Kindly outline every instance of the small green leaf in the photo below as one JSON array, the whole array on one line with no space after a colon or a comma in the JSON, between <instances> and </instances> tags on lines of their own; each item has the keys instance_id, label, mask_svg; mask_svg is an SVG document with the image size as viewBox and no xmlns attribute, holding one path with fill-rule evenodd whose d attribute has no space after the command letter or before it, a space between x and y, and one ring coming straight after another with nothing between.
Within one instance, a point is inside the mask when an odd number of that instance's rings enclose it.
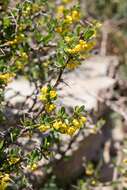
<instances>
[{"instance_id":1,"label":"small green leaf","mask_svg":"<svg viewBox=\"0 0 127 190\"><path fill-rule=\"evenodd\" d=\"M7 16L3 18L3 22L4 28L8 28L10 25L10 21L9 16L8 18Z\"/></svg>"},{"instance_id":2,"label":"small green leaf","mask_svg":"<svg viewBox=\"0 0 127 190\"><path fill-rule=\"evenodd\" d=\"M88 29L84 34L84 36L85 40L89 40L94 34L95 33L94 29Z\"/></svg>"},{"instance_id":3,"label":"small green leaf","mask_svg":"<svg viewBox=\"0 0 127 190\"><path fill-rule=\"evenodd\" d=\"M79 114L80 113L85 111L85 106L84 105L80 107L78 106L75 107L75 112Z\"/></svg>"},{"instance_id":4,"label":"small green leaf","mask_svg":"<svg viewBox=\"0 0 127 190\"><path fill-rule=\"evenodd\" d=\"M65 108L63 106L61 109L61 114L63 115L65 112Z\"/></svg>"},{"instance_id":5,"label":"small green leaf","mask_svg":"<svg viewBox=\"0 0 127 190\"><path fill-rule=\"evenodd\" d=\"M4 140L3 139L0 143L0 151L2 149L4 144Z\"/></svg>"}]
</instances>

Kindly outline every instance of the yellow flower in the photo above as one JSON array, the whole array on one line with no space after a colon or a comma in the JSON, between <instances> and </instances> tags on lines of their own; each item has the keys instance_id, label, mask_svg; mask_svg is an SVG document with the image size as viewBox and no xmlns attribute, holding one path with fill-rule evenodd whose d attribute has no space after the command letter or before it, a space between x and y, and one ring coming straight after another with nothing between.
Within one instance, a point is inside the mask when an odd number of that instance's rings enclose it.
<instances>
[{"instance_id":1,"label":"yellow flower","mask_svg":"<svg viewBox=\"0 0 127 190\"><path fill-rule=\"evenodd\" d=\"M64 32L63 31L62 27L58 27L54 30L57 32L60 33Z\"/></svg>"},{"instance_id":2,"label":"yellow flower","mask_svg":"<svg viewBox=\"0 0 127 190\"><path fill-rule=\"evenodd\" d=\"M41 95L40 93L39 98L41 101L46 101L47 99L48 88L49 87L46 86L42 87L40 91L41 91Z\"/></svg>"},{"instance_id":3,"label":"yellow flower","mask_svg":"<svg viewBox=\"0 0 127 190\"><path fill-rule=\"evenodd\" d=\"M27 166L27 168L31 170L31 171L35 171L37 169L38 165L35 163L32 164Z\"/></svg>"},{"instance_id":4,"label":"yellow flower","mask_svg":"<svg viewBox=\"0 0 127 190\"><path fill-rule=\"evenodd\" d=\"M76 128L80 128L80 123L77 119L73 119L72 123Z\"/></svg>"},{"instance_id":5,"label":"yellow flower","mask_svg":"<svg viewBox=\"0 0 127 190\"><path fill-rule=\"evenodd\" d=\"M16 163L21 159L17 157L13 157L8 160L8 161L10 165L16 164Z\"/></svg>"},{"instance_id":6,"label":"yellow flower","mask_svg":"<svg viewBox=\"0 0 127 190\"><path fill-rule=\"evenodd\" d=\"M53 111L55 108L56 110L56 105L54 104L47 104L45 107L46 111L49 113Z\"/></svg>"},{"instance_id":7,"label":"yellow flower","mask_svg":"<svg viewBox=\"0 0 127 190\"><path fill-rule=\"evenodd\" d=\"M26 52L21 52L20 55L22 58L26 60L27 58L28 60L28 56Z\"/></svg>"},{"instance_id":8,"label":"yellow flower","mask_svg":"<svg viewBox=\"0 0 127 190\"><path fill-rule=\"evenodd\" d=\"M32 12L34 13L39 11L41 9L39 8L43 8L44 7L40 7L39 4L35 3L32 3Z\"/></svg>"},{"instance_id":9,"label":"yellow flower","mask_svg":"<svg viewBox=\"0 0 127 190\"><path fill-rule=\"evenodd\" d=\"M71 54L76 53L72 50L74 49L68 48L67 47L67 51Z\"/></svg>"},{"instance_id":10,"label":"yellow flower","mask_svg":"<svg viewBox=\"0 0 127 190\"><path fill-rule=\"evenodd\" d=\"M83 40L79 40L79 42L75 47L71 49L67 49L68 52L72 54L79 53L83 51L88 49L88 47L87 43Z\"/></svg>"},{"instance_id":11,"label":"yellow flower","mask_svg":"<svg viewBox=\"0 0 127 190\"><path fill-rule=\"evenodd\" d=\"M42 101L46 101L47 99L46 95L41 94L40 96L39 94L39 99Z\"/></svg>"},{"instance_id":12,"label":"yellow flower","mask_svg":"<svg viewBox=\"0 0 127 190\"><path fill-rule=\"evenodd\" d=\"M64 133L66 133L68 128L68 127L65 122L64 124L62 121L55 121L54 125L53 123L53 128L57 130L59 130L59 132Z\"/></svg>"},{"instance_id":13,"label":"yellow flower","mask_svg":"<svg viewBox=\"0 0 127 190\"><path fill-rule=\"evenodd\" d=\"M21 31L23 30L27 27L26 26L25 24L20 24L18 28L20 32Z\"/></svg>"},{"instance_id":14,"label":"yellow flower","mask_svg":"<svg viewBox=\"0 0 127 190\"><path fill-rule=\"evenodd\" d=\"M86 170L86 175L90 176L93 175L93 170L89 169Z\"/></svg>"},{"instance_id":15,"label":"yellow flower","mask_svg":"<svg viewBox=\"0 0 127 190\"><path fill-rule=\"evenodd\" d=\"M59 130L61 133L66 133L67 131L68 126L64 123L62 123L61 128L60 126Z\"/></svg>"},{"instance_id":16,"label":"yellow flower","mask_svg":"<svg viewBox=\"0 0 127 190\"><path fill-rule=\"evenodd\" d=\"M72 24L72 20L73 22L72 17L73 16L68 15L65 17L65 22L68 24Z\"/></svg>"},{"instance_id":17,"label":"yellow flower","mask_svg":"<svg viewBox=\"0 0 127 190\"><path fill-rule=\"evenodd\" d=\"M45 132L50 129L50 125L45 125L43 124L38 127L38 128L40 131L41 132Z\"/></svg>"},{"instance_id":18,"label":"yellow flower","mask_svg":"<svg viewBox=\"0 0 127 190\"><path fill-rule=\"evenodd\" d=\"M82 116L79 118L79 120L81 127L86 123L87 119L86 117Z\"/></svg>"},{"instance_id":19,"label":"yellow flower","mask_svg":"<svg viewBox=\"0 0 127 190\"><path fill-rule=\"evenodd\" d=\"M54 90L53 89L49 91L47 86L44 87L40 89L42 90L40 90L41 92L39 96L39 99L46 102L47 100L48 102L48 98L53 99L55 99L57 96L57 92ZM52 105L51 107L53 107Z\"/></svg>"},{"instance_id":20,"label":"yellow flower","mask_svg":"<svg viewBox=\"0 0 127 190\"><path fill-rule=\"evenodd\" d=\"M14 40L15 40L15 44L16 43L22 42L25 38L25 35L23 33L19 34L18 36L16 36Z\"/></svg>"},{"instance_id":21,"label":"yellow flower","mask_svg":"<svg viewBox=\"0 0 127 190\"><path fill-rule=\"evenodd\" d=\"M62 121L55 121L55 123L53 125L54 129L58 130L62 125Z\"/></svg>"},{"instance_id":22,"label":"yellow flower","mask_svg":"<svg viewBox=\"0 0 127 190\"><path fill-rule=\"evenodd\" d=\"M69 127L67 131L67 134L71 136L76 132L76 128L73 127Z\"/></svg>"},{"instance_id":23,"label":"yellow flower","mask_svg":"<svg viewBox=\"0 0 127 190\"><path fill-rule=\"evenodd\" d=\"M80 15L78 11L77 10L73 10L71 14L72 15L67 15L65 18L65 23L70 24L71 24L76 21L80 19Z\"/></svg>"},{"instance_id":24,"label":"yellow flower","mask_svg":"<svg viewBox=\"0 0 127 190\"><path fill-rule=\"evenodd\" d=\"M80 19L80 14L77 10L73 10L71 14L73 22L74 21L76 21Z\"/></svg>"},{"instance_id":25,"label":"yellow flower","mask_svg":"<svg viewBox=\"0 0 127 190\"><path fill-rule=\"evenodd\" d=\"M103 24L97 21L96 20L94 24L96 28L100 28L102 25Z\"/></svg>"},{"instance_id":26,"label":"yellow flower","mask_svg":"<svg viewBox=\"0 0 127 190\"><path fill-rule=\"evenodd\" d=\"M86 175L90 176L94 174L94 168L92 163L87 163L86 168L86 172L85 170Z\"/></svg>"},{"instance_id":27,"label":"yellow flower","mask_svg":"<svg viewBox=\"0 0 127 190\"><path fill-rule=\"evenodd\" d=\"M72 1L73 0L63 0L63 3L68 3Z\"/></svg>"},{"instance_id":28,"label":"yellow flower","mask_svg":"<svg viewBox=\"0 0 127 190\"><path fill-rule=\"evenodd\" d=\"M53 99L57 97L57 92L55 90L51 90L49 93L51 99Z\"/></svg>"},{"instance_id":29,"label":"yellow flower","mask_svg":"<svg viewBox=\"0 0 127 190\"><path fill-rule=\"evenodd\" d=\"M46 94L48 90L48 88L49 87L45 86L41 88L41 93Z\"/></svg>"},{"instance_id":30,"label":"yellow flower","mask_svg":"<svg viewBox=\"0 0 127 190\"><path fill-rule=\"evenodd\" d=\"M87 45L86 51L87 49L87 51L90 50L95 46L96 42L95 41L91 41L93 42L89 42Z\"/></svg>"},{"instance_id":31,"label":"yellow flower","mask_svg":"<svg viewBox=\"0 0 127 190\"><path fill-rule=\"evenodd\" d=\"M83 40L79 40L80 48L83 49L87 47L87 43Z\"/></svg>"},{"instance_id":32,"label":"yellow flower","mask_svg":"<svg viewBox=\"0 0 127 190\"><path fill-rule=\"evenodd\" d=\"M67 43L71 42L72 39L68 36L65 36L65 40Z\"/></svg>"},{"instance_id":33,"label":"yellow flower","mask_svg":"<svg viewBox=\"0 0 127 190\"><path fill-rule=\"evenodd\" d=\"M92 180L91 183L91 185L95 186L97 183L95 180Z\"/></svg>"},{"instance_id":34,"label":"yellow flower","mask_svg":"<svg viewBox=\"0 0 127 190\"><path fill-rule=\"evenodd\" d=\"M20 43L25 39L25 35L22 33L22 34L17 35L19 36L14 36L16 37L12 40L6 42L5 45L8 45L6 46L10 45L14 45Z\"/></svg>"},{"instance_id":35,"label":"yellow flower","mask_svg":"<svg viewBox=\"0 0 127 190\"><path fill-rule=\"evenodd\" d=\"M73 49L75 53L76 53L80 52L82 48L81 44L77 44L74 49Z\"/></svg>"},{"instance_id":36,"label":"yellow flower","mask_svg":"<svg viewBox=\"0 0 127 190\"><path fill-rule=\"evenodd\" d=\"M65 6L61 5L57 7L57 17L59 18L63 15L64 9L64 7Z\"/></svg>"},{"instance_id":37,"label":"yellow flower","mask_svg":"<svg viewBox=\"0 0 127 190\"><path fill-rule=\"evenodd\" d=\"M86 123L87 119L86 117L82 116L81 115L80 120L82 123Z\"/></svg>"},{"instance_id":38,"label":"yellow flower","mask_svg":"<svg viewBox=\"0 0 127 190\"><path fill-rule=\"evenodd\" d=\"M127 164L127 159L125 159L124 158L123 163Z\"/></svg>"},{"instance_id":39,"label":"yellow flower","mask_svg":"<svg viewBox=\"0 0 127 190\"><path fill-rule=\"evenodd\" d=\"M78 44L73 48L71 49L67 49L67 51L71 54L79 53L81 50L81 46L82 45Z\"/></svg>"},{"instance_id":40,"label":"yellow flower","mask_svg":"<svg viewBox=\"0 0 127 190\"><path fill-rule=\"evenodd\" d=\"M17 39L16 39L9 41L4 44L8 46L9 45L13 45L18 43Z\"/></svg>"},{"instance_id":41,"label":"yellow flower","mask_svg":"<svg viewBox=\"0 0 127 190\"><path fill-rule=\"evenodd\" d=\"M72 70L78 67L80 63L76 61L70 61L66 66L68 69Z\"/></svg>"},{"instance_id":42,"label":"yellow flower","mask_svg":"<svg viewBox=\"0 0 127 190\"><path fill-rule=\"evenodd\" d=\"M13 73L6 73L4 74L0 74L0 80L4 83L6 83L11 82L12 78L16 75Z\"/></svg>"},{"instance_id":43,"label":"yellow flower","mask_svg":"<svg viewBox=\"0 0 127 190\"><path fill-rule=\"evenodd\" d=\"M5 190L9 184L10 178L9 174L4 174L0 173L0 190Z\"/></svg>"},{"instance_id":44,"label":"yellow flower","mask_svg":"<svg viewBox=\"0 0 127 190\"><path fill-rule=\"evenodd\" d=\"M20 61L18 59L15 63L15 64L17 68L17 69L22 70L24 68L24 64Z\"/></svg>"}]
</instances>

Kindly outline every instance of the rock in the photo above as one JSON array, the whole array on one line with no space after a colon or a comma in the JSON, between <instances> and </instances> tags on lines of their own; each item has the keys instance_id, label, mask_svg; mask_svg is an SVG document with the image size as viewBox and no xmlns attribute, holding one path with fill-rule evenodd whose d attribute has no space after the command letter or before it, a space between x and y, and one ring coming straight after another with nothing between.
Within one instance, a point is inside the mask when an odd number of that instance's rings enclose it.
<instances>
[{"instance_id":1,"label":"rock","mask_svg":"<svg viewBox=\"0 0 127 190\"><path fill-rule=\"evenodd\" d=\"M97 97L100 91L101 90L106 89L110 87L115 83L115 79L111 79L113 78L107 76L107 72L111 63L112 65L116 66L118 63L118 58L114 56L104 56L106 57L99 56L95 56L91 58L85 61L79 68L72 72L65 75L64 76L64 80L68 85L69 86L65 85L63 88L61 84L61 86L62 90L58 93L62 96L62 103L65 105L72 107L72 106L81 105L85 105L86 109L87 110L91 110L97 107Z\"/></svg>"},{"instance_id":2,"label":"rock","mask_svg":"<svg viewBox=\"0 0 127 190\"><path fill-rule=\"evenodd\" d=\"M85 175L85 169L83 166L85 162L85 161L92 160L96 161L98 160L100 155L98 151L99 150L101 150L102 139L102 135L100 134L96 134L98 135L91 135L84 139L79 145L78 149L72 153L71 157L66 160L63 159L59 161L59 160L56 162L53 168L53 172L57 179L60 184L64 186L71 183L72 180L76 179L77 176L80 176L83 172Z\"/></svg>"}]
</instances>

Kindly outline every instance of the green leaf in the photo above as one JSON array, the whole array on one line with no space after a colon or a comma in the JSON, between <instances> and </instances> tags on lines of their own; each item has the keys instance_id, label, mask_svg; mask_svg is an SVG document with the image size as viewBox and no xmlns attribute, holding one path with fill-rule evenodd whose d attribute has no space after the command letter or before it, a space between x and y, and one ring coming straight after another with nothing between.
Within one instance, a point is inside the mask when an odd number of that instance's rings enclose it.
<instances>
[{"instance_id":1,"label":"green leaf","mask_svg":"<svg viewBox=\"0 0 127 190\"><path fill-rule=\"evenodd\" d=\"M76 112L74 113L78 113L78 114L85 111L85 106L84 105L80 107L78 106L76 106L74 111Z\"/></svg>"},{"instance_id":2,"label":"green leaf","mask_svg":"<svg viewBox=\"0 0 127 190\"><path fill-rule=\"evenodd\" d=\"M4 144L4 140L3 139L0 143L0 151L2 149Z\"/></svg>"},{"instance_id":3,"label":"green leaf","mask_svg":"<svg viewBox=\"0 0 127 190\"><path fill-rule=\"evenodd\" d=\"M34 150L30 153L28 155L28 162L31 163L31 164L36 162L40 160L41 159L41 155L39 151L39 150L36 149Z\"/></svg>"},{"instance_id":4,"label":"green leaf","mask_svg":"<svg viewBox=\"0 0 127 190\"><path fill-rule=\"evenodd\" d=\"M89 40L93 35L95 31L93 30L95 29L88 29L84 34L84 38L87 40Z\"/></svg>"},{"instance_id":5,"label":"green leaf","mask_svg":"<svg viewBox=\"0 0 127 190\"><path fill-rule=\"evenodd\" d=\"M11 140L12 142L16 141L17 138L19 133L19 129L13 129L13 130L10 134Z\"/></svg>"},{"instance_id":6,"label":"green leaf","mask_svg":"<svg viewBox=\"0 0 127 190\"><path fill-rule=\"evenodd\" d=\"M65 114L65 108L63 106L60 111L62 115Z\"/></svg>"},{"instance_id":7,"label":"green leaf","mask_svg":"<svg viewBox=\"0 0 127 190\"><path fill-rule=\"evenodd\" d=\"M8 28L10 25L10 21L9 16L8 18L7 16L3 18L3 22L4 28Z\"/></svg>"},{"instance_id":8,"label":"green leaf","mask_svg":"<svg viewBox=\"0 0 127 190\"><path fill-rule=\"evenodd\" d=\"M49 33L48 35L42 37L42 40L41 40L45 45L49 43L48 42L53 38L53 33Z\"/></svg>"}]
</instances>

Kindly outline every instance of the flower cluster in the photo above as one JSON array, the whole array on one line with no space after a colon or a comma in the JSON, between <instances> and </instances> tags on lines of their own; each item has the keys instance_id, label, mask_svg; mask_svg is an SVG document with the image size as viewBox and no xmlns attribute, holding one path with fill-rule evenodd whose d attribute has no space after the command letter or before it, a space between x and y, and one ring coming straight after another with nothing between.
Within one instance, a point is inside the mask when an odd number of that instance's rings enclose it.
<instances>
[{"instance_id":1,"label":"flower cluster","mask_svg":"<svg viewBox=\"0 0 127 190\"><path fill-rule=\"evenodd\" d=\"M56 17L58 21L58 25L55 29L56 32L61 33L65 32L66 33L67 31L66 26L73 24L76 22L78 22L80 19L80 14L78 10L76 9L72 9L70 14L70 10L67 9L62 5L58 7L57 10ZM62 24L60 27L60 23L59 20L62 19Z\"/></svg>"},{"instance_id":2,"label":"flower cluster","mask_svg":"<svg viewBox=\"0 0 127 190\"><path fill-rule=\"evenodd\" d=\"M22 70L28 61L28 56L26 52L18 52L18 56L16 58L15 65L18 70Z\"/></svg>"},{"instance_id":3,"label":"flower cluster","mask_svg":"<svg viewBox=\"0 0 127 190\"><path fill-rule=\"evenodd\" d=\"M58 19L62 17L65 9L63 5L61 5L57 7L57 17Z\"/></svg>"},{"instance_id":4,"label":"flower cluster","mask_svg":"<svg viewBox=\"0 0 127 190\"><path fill-rule=\"evenodd\" d=\"M31 171L35 171L37 169L38 165L35 163L31 164L30 163L27 167L27 169Z\"/></svg>"},{"instance_id":5,"label":"flower cluster","mask_svg":"<svg viewBox=\"0 0 127 190\"><path fill-rule=\"evenodd\" d=\"M87 50L88 46L88 43L87 42L83 40L79 40L79 42L74 48L70 48L66 50L71 54L79 53L84 51Z\"/></svg>"},{"instance_id":6,"label":"flower cluster","mask_svg":"<svg viewBox=\"0 0 127 190\"><path fill-rule=\"evenodd\" d=\"M16 75L13 73L6 73L4 74L0 74L0 83L5 83L6 84L12 80L12 78Z\"/></svg>"},{"instance_id":7,"label":"flower cluster","mask_svg":"<svg viewBox=\"0 0 127 190\"><path fill-rule=\"evenodd\" d=\"M72 70L76 68L80 65L80 62L76 60L72 59L67 63L66 68Z\"/></svg>"},{"instance_id":8,"label":"flower cluster","mask_svg":"<svg viewBox=\"0 0 127 190\"><path fill-rule=\"evenodd\" d=\"M71 23L78 21L80 18L80 14L77 10L73 10L70 15L66 15L65 19L65 23L69 24L73 24Z\"/></svg>"},{"instance_id":9,"label":"flower cluster","mask_svg":"<svg viewBox=\"0 0 127 190\"><path fill-rule=\"evenodd\" d=\"M10 179L10 178L9 174L6 173L2 174L4 173L0 173L0 190L5 190L7 187L9 183Z\"/></svg>"},{"instance_id":10,"label":"flower cluster","mask_svg":"<svg viewBox=\"0 0 127 190\"><path fill-rule=\"evenodd\" d=\"M20 161L20 158L18 157L12 157L8 159L9 164L11 165L15 164Z\"/></svg>"},{"instance_id":11,"label":"flower cluster","mask_svg":"<svg viewBox=\"0 0 127 190\"><path fill-rule=\"evenodd\" d=\"M63 0L63 3L68 3L72 2L72 0Z\"/></svg>"},{"instance_id":12,"label":"flower cluster","mask_svg":"<svg viewBox=\"0 0 127 190\"><path fill-rule=\"evenodd\" d=\"M49 113L53 111L56 107L56 106L53 102L55 99L56 101L57 95L56 89L55 91L51 86L46 86L42 88L40 94L39 98L43 103L44 101L45 106L45 110Z\"/></svg>"},{"instance_id":13,"label":"flower cluster","mask_svg":"<svg viewBox=\"0 0 127 190\"><path fill-rule=\"evenodd\" d=\"M56 64L61 67L63 66L71 70L76 68L81 64L81 60L86 58L89 57L91 51L94 47L96 43L95 39L97 31L100 25L98 22L94 21L92 23L88 23L88 27L86 27L87 24L81 21L80 7L78 6L71 7L69 10L66 6L67 5L61 4L63 5L58 6L56 12L56 24L54 28L55 32L59 33L59 37L63 40L62 41L58 43L58 49L56 59Z\"/></svg>"},{"instance_id":14,"label":"flower cluster","mask_svg":"<svg viewBox=\"0 0 127 190\"><path fill-rule=\"evenodd\" d=\"M73 118L73 117L69 119L63 120L59 118L54 120L52 123L48 124L42 124L38 127L39 131L44 132L48 131L49 130L54 130L63 134L66 134L71 136L75 134L74 133L82 127L83 127L87 120L86 117L85 117L81 115L82 116L80 116L77 118Z\"/></svg>"},{"instance_id":15,"label":"flower cluster","mask_svg":"<svg viewBox=\"0 0 127 190\"><path fill-rule=\"evenodd\" d=\"M4 45L8 46L15 45L20 43L24 40L25 36L22 32L21 34L20 34L16 36L15 37L13 40L7 41Z\"/></svg>"},{"instance_id":16,"label":"flower cluster","mask_svg":"<svg viewBox=\"0 0 127 190\"><path fill-rule=\"evenodd\" d=\"M50 125L42 124L38 127L38 128L40 132L45 132L51 128Z\"/></svg>"},{"instance_id":17,"label":"flower cluster","mask_svg":"<svg viewBox=\"0 0 127 190\"><path fill-rule=\"evenodd\" d=\"M80 15L79 11L75 10L75 9L70 11L72 12L69 14L63 14L67 11L64 10L66 10L64 6L62 5L61 5L57 7L57 19L59 19L63 17L64 17L64 23L69 24L71 24L79 20L80 19Z\"/></svg>"},{"instance_id":18,"label":"flower cluster","mask_svg":"<svg viewBox=\"0 0 127 190\"><path fill-rule=\"evenodd\" d=\"M72 38L68 36L65 36L64 40L65 38L65 42L70 43L72 40Z\"/></svg>"}]
</instances>

